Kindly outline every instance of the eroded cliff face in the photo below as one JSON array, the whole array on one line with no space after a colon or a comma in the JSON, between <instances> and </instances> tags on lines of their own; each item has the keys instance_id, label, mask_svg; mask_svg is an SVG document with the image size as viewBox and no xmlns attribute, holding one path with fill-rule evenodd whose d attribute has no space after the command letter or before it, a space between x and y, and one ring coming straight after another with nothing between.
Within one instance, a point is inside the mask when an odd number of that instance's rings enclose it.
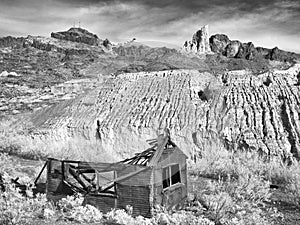
<instances>
[{"instance_id":1,"label":"eroded cliff face","mask_svg":"<svg viewBox=\"0 0 300 225\"><path fill-rule=\"evenodd\" d=\"M299 112L299 88L297 76L300 70L300 66L297 64L288 70L282 71L275 70L263 74L255 75L248 71L234 71L228 72L218 77L206 72L201 73L195 70L182 70L132 73L122 74L116 77L108 77L94 90L79 98L67 101L35 113L28 119L27 124L31 123L31 134L27 137L35 141L43 141L47 143L65 143L76 139L93 145L95 147L83 149L88 152L106 151L118 159L130 156L148 147L146 140L156 137L166 126L170 129L171 137L185 152L191 156L197 155L206 147L203 143L213 136L221 140L229 149L237 150L244 149L257 151L266 156L278 156L286 159L293 156L299 158L299 138L300 133ZM55 153L61 150L56 145L56 149L51 152ZM70 154L76 149L69 149Z\"/></svg>"},{"instance_id":2,"label":"eroded cliff face","mask_svg":"<svg viewBox=\"0 0 300 225\"><path fill-rule=\"evenodd\" d=\"M199 97L198 92L204 92L210 83L217 83L217 79L209 73L200 73L195 70L177 70L175 71L147 72L122 74L117 77L112 77L108 78L96 89L81 98L70 100L36 113L30 119L34 133L34 140L38 141L43 140L46 142L67 142L74 137L83 138L83 141L94 143L95 146L100 145L100 149L104 149L108 152L112 152L118 158L124 158L149 146L145 140L155 138L166 127L170 128L172 138L188 153L193 151L192 140L190 139L203 118L205 105L209 105L207 101L202 101Z\"/></svg>"},{"instance_id":3,"label":"eroded cliff face","mask_svg":"<svg viewBox=\"0 0 300 225\"><path fill-rule=\"evenodd\" d=\"M207 124L209 125L213 124L212 129L217 131L229 146L238 149L252 149L264 155L271 156L280 156L284 159L288 159L293 156L299 159L299 127L299 88L297 78L297 74L299 74L300 68L298 64L288 70L282 71L276 70L255 76L246 72L238 71L227 73L223 78L224 87L221 96L216 99L216 107L209 106L208 117L215 121ZM216 113L214 117L211 114L213 109Z\"/></svg>"}]
</instances>

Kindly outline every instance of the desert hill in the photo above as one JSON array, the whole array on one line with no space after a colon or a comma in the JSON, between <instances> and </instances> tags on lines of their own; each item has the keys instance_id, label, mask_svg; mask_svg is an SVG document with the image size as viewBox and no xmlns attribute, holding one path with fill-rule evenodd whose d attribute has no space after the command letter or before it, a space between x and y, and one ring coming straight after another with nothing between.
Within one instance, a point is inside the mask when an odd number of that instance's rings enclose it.
<instances>
[{"instance_id":1,"label":"desert hill","mask_svg":"<svg viewBox=\"0 0 300 225\"><path fill-rule=\"evenodd\" d=\"M196 54L184 52L164 47L156 48L152 48L135 41L129 41L125 43L113 44L108 39L102 39L86 30L81 28L71 28L67 31L59 32L52 32L50 37L31 36L23 37L6 37L0 38L0 99L1 103L0 108L0 117L7 115L33 111L56 103L57 102L72 98L98 85L100 79L110 74L117 74L130 72L151 71L158 71L176 69L196 69L200 71L206 71L214 73L222 73L227 70L245 69L249 69L256 73L262 71L268 70L271 66L268 60L259 57L251 60L246 60L242 58L232 58L219 54ZM279 63L279 66L286 66L286 64Z\"/></svg>"},{"instance_id":2,"label":"desert hill","mask_svg":"<svg viewBox=\"0 0 300 225\"><path fill-rule=\"evenodd\" d=\"M108 39L103 39L81 28L72 28L67 31L52 33L50 37L32 37L18 38L8 37L0 39L0 63L2 72L0 78L1 115L20 114L19 119L11 126L20 136L16 141L18 145L34 146L27 151L38 151L42 155L65 155L61 157L82 157L82 151L87 151L91 155L105 151L118 158L126 157L146 147L145 140L157 135L158 130L168 127L176 142L192 157L197 156L210 140L217 139L226 145L228 149L243 149L257 151L266 156L277 156L284 159L299 158L299 143L300 127L298 115L299 107L299 66L296 62L298 55L275 49L255 48L251 43L245 44L231 40L225 35L215 35L210 37L204 28L195 34L191 42L186 42L181 50L165 48L152 48L134 41L114 45ZM35 111L25 116L21 113Z\"/></svg>"}]
</instances>

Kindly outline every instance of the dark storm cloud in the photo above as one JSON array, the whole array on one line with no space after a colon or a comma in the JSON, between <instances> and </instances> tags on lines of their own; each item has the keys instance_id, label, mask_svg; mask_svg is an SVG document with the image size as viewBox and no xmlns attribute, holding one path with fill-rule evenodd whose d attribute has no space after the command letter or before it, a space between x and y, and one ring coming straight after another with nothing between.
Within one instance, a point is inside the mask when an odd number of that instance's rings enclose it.
<instances>
[{"instance_id":1,"label":"dark storm cloud","mask_svg":"<svg viewBox=\"0 0 300 225\"><path fill-rule=\"evenodd\" d=\"M64 30L80 21L82 26L97 34L101 37L107 37L115 41L123 41L135 37L139 40L148 40L166 42L180 46L184 40L191 38L192 33L205 24L210 24L211 33L226 33L231 38L246 41L252 41L257 45L272 47L276 45L284 49L300 51L299 39L300 35L300 5L297 0L254 0L250 1L240 0L161 0L157 1L151 0L126 0L120 1L112 0L9 0L0 0L0 36L11 34L16 35L38 34L47 35L52 31Z\"/></svg>"}]
</instances>

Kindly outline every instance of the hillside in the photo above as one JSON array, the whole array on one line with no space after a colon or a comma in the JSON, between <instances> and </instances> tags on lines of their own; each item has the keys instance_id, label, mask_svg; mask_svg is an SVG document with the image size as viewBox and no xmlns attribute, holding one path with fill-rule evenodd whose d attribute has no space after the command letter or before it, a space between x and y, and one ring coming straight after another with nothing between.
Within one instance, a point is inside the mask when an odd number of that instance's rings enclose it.
<instances>
[{"instance_id":1,"label":"hillside","mask_svg":"<svg viewBox=\"0 0 300 225\"><path fill-rule=\"evenodd\" d=\"M254 72L266 70L271 66L268 60L255 59L251 60L237 59L228 58L224 56L216 55L207 55L188 54L164 47L160 48L154 48L135 42L130 42L112 45L108 39L103 40L81 28L72 28L65 32L52 33L50 37L31 36L18 38L12 37L8 37L0 38L0 116L15 114L34 111L63 100L73 98L98 85L105 76L112 74L117 74L130 72L151 71L158 71L174 69L196 69L200 71L207 71L215 73L223 73L224 70L241 69L248 68Z\"/></svg>"},{"instance_id":2,"label":"hillside","mask_svg":"<svg viewBox=\"0 0 300 225\"><path fill-rule=\"evenodd\" d=\"M108 77L93 90L76 99L68 100L56 105L37 112L29 116L25 124L31 133L22 138L37 146L44 144L52 154L57 154L76 140L80 140L80 147L68 151L71 156L82 156L85 146L89 146L89 154L98 154L99 149L110 153L112 157L122 158L126 157L147 146L145 140L157 135L158 131L168 127L174 140L191 156L196 157L206 146L208 140L221 139L229 150L243 149L255 151L267 157L278 156L285 160L289 160L294 157L299 158L299 124L298 114L299 88L297 76L300 70L300 64L296 65L288 70L274 70L254 76L252 72L246 70L238 71L230 71L219 77L207 72L200 72L196 70L172 70L157 72L151 72L129 73ZM50 143L65 143L59 147Z\"/></svg>"},{"instance_id":3,"label":"hillside","mask_svg":"<svg viewBox=\"0 0 300 225\"><path fill-rule=\"evenodd\" d=\"M194 35L191 44L198 41L198 45L205 45L201 53L194 49L177 50L164 47L160 48L152 48L134 41L121 44L113 44L81 28L72 28L68 31L53 33L48 37L2 38L0 42L1 64L2 73L0 78L1 92L0 116L20 114L20 120L13 125L13 129L21 132L24 143L17 144L31 146L28 151L34 152L37 146L46 146L41 154L54 156L63 152L69 157L78 157L79 152L88 146L90 154L110 151L112 158L125 157L146 146L145 140L154 136L163 128L168 127L179 145L192 157L196 157L203 149L204 143L213 138L222 140L228 149L250 149L268 156L276 155L289 160L292 156L299 158L298 142L299 138L298 112L298 82L299 64L295 64L297 57L293 53L293 61L279 58L271 60L256 54L251 57L230 57L219 49L229 49L215 40L223 35L209 37L207 32L199 32ZM82 143L81 149L69 147L74 141ZM218 47L215 51L213 43ZM24 116L23 112L30 113ZM68 153L64 152L67 147Z\"/></svg>"}]
</instances>

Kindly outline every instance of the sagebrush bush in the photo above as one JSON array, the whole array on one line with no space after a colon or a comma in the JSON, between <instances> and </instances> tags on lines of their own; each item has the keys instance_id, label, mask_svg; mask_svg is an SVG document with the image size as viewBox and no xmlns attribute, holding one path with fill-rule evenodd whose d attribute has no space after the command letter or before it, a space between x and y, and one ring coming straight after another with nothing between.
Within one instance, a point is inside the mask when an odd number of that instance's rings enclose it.
<instances>
[{"instance_id":1,"label":"sagebrush bush","mask_svg":"<svg viewBox=\"0 0 300 225\"><path fill-rule=\"evenodd\" d=\"M194 185L193 189L199 202L207 209L206 213L209 218L219 224L237 224L241 225L254 224L271 224L266 213L265 202L269 201L271 195L270 188L270 181L274 176L270 170L271 167L280 166L277 162L267 162L255 153L247 152L230 152L226 150L221 143L216 141L205 147L196 163L191 163L189 168L192 176L197 177L202 177L211 178L206 181L205 188L201 187L204 183L198 184L198 189Z\"/></svg>"},{"instance_id":2,"label":"sagebrush bush","mask_svg":"<svg viewBox=\"0 0 300 225\"><path fill-rule=\"evenodd\" d=\"M184 211L180 211L171 215L170 222L171 224L178 225L214 225L215 223L208 219L203 216L197 216L194 214L190 212Z\"/></svg>"},{"instance_id":3,"label":"sagebrush bush","mask_svg":"<svg viewBox=\"0 0 300 225\"><path fill-rule=\"evenodd\" d=\"M22 195L19 191L15 186L15 185L9 182L9 178L5 177L4 182L6 183L4 192L0 191L0 224L6 225L13 224L32 224L35 219L42 218L44 217L44 211L46 208L50 209L54 207L50 204L47 200L45 195L38 194L34 198L31 190L26 191L28 196Z\"/></svg>"},{"instance_id":4,"label":"sagebrush bush","mask_svg":"<svg viewBox=\"0 0 300 225\"><path fill-rule=\"evenodd\" d=\"M147 225L154 224L156 223L154 218L151 219L145 218L141 216L134 218L130 215L123 209L113 209L105 215L107 219L108 222L113 222L124 225L130 224L135 225L139 225L139 224L143 225Z\"/></svg>"},{"instance_id":5,"label":"sagebrush bush","mask_svg":"<svg viewBox=\"0 0 300 225\"><path fill-rule=\"evenodd\" d=\"M84 222L88 223L95 222L101 222L102 218L103 218L103 214L96 208L94 206L88 205L83 206L82 204L84 199L82 196L78 195L79 196L67 196L67 198L64 198L59 201L57 205L57 208L61 217L70 220L80 222Z\"/></svg>"},{"instance_id":6,"label":"sagebrush bush","mask_svg":"<svg viewBox=\"0 0 300 225\"><path fill-rule=\"evenodd\" d=\"M69 220L84 223L93 223L102 221L103 215L99 210L94 207L90 205L82 206L83 197L69 196L63 199L58 202L57 207L52 203L48 201L45 194L37 194L35 197L30 189L26 191L26 196L22 195L18 189L15 185L9 182L7 178L3 180L5 180L5 191L0 191L0 225L11 225L36 224L40 220L51 222L59 220Z\"/></svg>"}]
</instances>

